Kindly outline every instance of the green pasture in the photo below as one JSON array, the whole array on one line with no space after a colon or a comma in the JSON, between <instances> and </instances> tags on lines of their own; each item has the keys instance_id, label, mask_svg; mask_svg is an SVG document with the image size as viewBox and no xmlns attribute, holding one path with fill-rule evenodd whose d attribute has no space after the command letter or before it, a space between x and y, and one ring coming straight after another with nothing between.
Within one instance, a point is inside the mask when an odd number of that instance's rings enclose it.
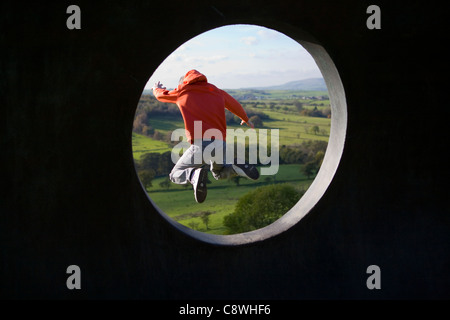
<instances>
[{"instance_id":1,"label":"green pasture","mask_svg":"<svg viewBox=\"0 0 450 320\"><path fill-rule=\"evenodd\" d=\"M288 113L284 113L276 111L269 111L265 110L264 112L272 119L264 121L264 128L271 129L280 129L280 145L290 145L299 144L306 140L317 140L328 141L331 125L331 119L326 118L308 117L302 116L298 114ZM316 135L312 130L315 125L321 130Z\"/></svg>"},{"instance_id":2,"label":"green pasture","mask_svg":"<svg viewBox=\"0 0 450 320\"><path fill-rule=\"evenodd\" d=\"M132 139L133 155L135 160L139 160L142 155L146 153L153 152L162 153L173 150L172 148L168 143L161 141L152 139L141 134L137 134L133 132L132 135Z\"/></svg>"},{"instance_id":3,"label":"green pasture","mask_svg":"<svg viewBox=\"0 0 450 320\"><path fill-rule=\"evenodd\" d=\"M301 189L306 190L312 182L313 179L307 179L300 171L300 165L280 165L278 173L274 176L261 176L259 180L255 181L241 178L238 187L234 182L226 180L216 181L210 173L209 179L211 182L208 186L208 195L206 201L200 204L195 202L193 191L191 186L182 186L171 183L169 189L158 185L168 177L161 177L155 178L152 182L152 186L147 190L150 197L160 209L166 213L170 217L184 225L203 232L217 234L223 234L226 230L223 224L223 220L224 216L233 212L235 204L241 196L257 187L268 184L289 182ZM210 211L208 230L199 215L205 211Z\"/></svg>"}]
</instances>

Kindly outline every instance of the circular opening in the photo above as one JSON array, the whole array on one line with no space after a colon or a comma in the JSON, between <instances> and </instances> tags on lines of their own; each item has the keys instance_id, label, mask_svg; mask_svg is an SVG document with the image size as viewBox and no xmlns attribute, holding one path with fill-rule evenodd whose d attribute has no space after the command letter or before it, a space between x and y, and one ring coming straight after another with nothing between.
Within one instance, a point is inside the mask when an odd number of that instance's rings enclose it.
<instances>
[{"instance_id":1,"label":"circular opening","mask_svg":"<svg viewBox=\"0 0 450 320\"><path fill-rule=\"evenodd\" d=\"M133 153L138 174L151 202L164 218L178 229L202 241L222 245L236 245L263 240L285 231L303 218L321 198L332 179L337 168L343 149L346 127L346 106L344 90L338 73L331 59L322 46L294 36L295 40L275 30L252 25L232 25L211 30L192 39L181 46L168 57L152 75L144 91L136 113L133 129ZM219 181L210 178L207 200L200 204L195 202L191 185L174 186L167 176L176 161L189 145L184 135L183 141L174 138L173 131L184 133L184 123L177 105L168 103L160 105L149 90L156 81L162 81L169 90L177 87L180 76L190 69L197 69L206 75L209 82L226 91L241 103L257 125L255 129L257 149L257 165L261 174L257 181L239 178ZM293 190L297 191L295 200L286 200L281 212L266 219L263 225L251 231L235 231L230 234L217 234L201 231L200 224L208 231L208 225L213 223L213 218L235 215L235 222L243 219L236 216L245 207L253 206L252 212L274 207L265 202L278 192L285 196ZM309 162L315 162L315 167L308 169L306 157L299 156L290 163L287 155L294 159L295 150L306 146L302 141L306 141L315 147L314 160L309 154ZM227 131L227 144L247 144L244 154L249 162L252 134L246 134L246 140L239 140L241 132L234 136ZM226 126L233 131L242 130L237 119L231 113ZM232 46L238 42L243 47L237 48ZM320 88L321 79L327 85ZM301 89L293 85L304 85ZM261 139L265 135L267 140Z\"/></svg>"}]
</instances>

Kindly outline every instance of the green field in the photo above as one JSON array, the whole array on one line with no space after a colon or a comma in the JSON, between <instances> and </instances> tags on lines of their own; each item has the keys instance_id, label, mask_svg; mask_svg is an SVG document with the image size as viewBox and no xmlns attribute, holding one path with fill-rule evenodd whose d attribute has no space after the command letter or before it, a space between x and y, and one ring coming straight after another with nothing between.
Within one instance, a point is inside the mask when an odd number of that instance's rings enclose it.
<instances>
[{"instance_id":1,"label":"green field","mask_svg":"<svg viewBox=\"0 0 450 320\"><path fill-rule=\"evenodd\" d=\"M152 184L147 190L150 197L167 215L183 224L199 231L216 234L224 234L226 229L223 225L224 216L233 212L236 203L241 196L257 187L267 184L288 182L303 190L308 188L313 179L307 179L300 171L301 164L280 165L278 173L274 176L261 176L258 181L252 181L241 178L239 187L232 181L216 181L210 174L207 200L201 204L195 203L192 186L183 186L169 183L169 187L159 186L167 177L157 177L153 179ZM284 92L273 91L266 95L265 100L244 100L239 102L248 110L252 109L267 114L271 118L264 120L263 129L279 129L279 145L295 146L307 140L317 140L328 141L331 121L329 118L303 116L294 108L292 95L299 96L304 93ZM169 143L152 139L146 136L133 133L133 152L135 160L138 161L142 155L148 152L164 153L173 149ZM158 131L166 135L176 128L184 128L183 122L166 116L158 116L150 119L149 124ZM329 100L314 100L309 98L300 101L304 104L304 109L316 108L320 110L324 108L329 108ZM203 212L210 212L208 230L199 215ZM227 128L248 129L237 125L232 125ZM325 95L327 92L318 92L317 95ZM319 130L311 130L316 126Z\"/></svg>"},{"instance_id":2,"label":"green field","mask_svg":"<svg viewBox=\"0 0 450 320\"><path fill-rule=\"evenodd\" d=\"M272 120L264 122L264 128L276 128L280 130L280 145L289 145L298 144L306 140L317 140L328 141L329 137L330 127L331 122L330 119L324 118L308 117L302 116L292 112L290 113L285 113L274 111L269 111L263 110ZM314 134L311 129L311 128L318 125L320 132L319 134Z\"/></svg>"},{"instance_id":3,"label":"green field","mask_svg":"<svg viewBox=\"0 0 450 320\"><path fill-rule=\"evenodd\" d=\"M192 187L173 184L167 189L158 185L167 177L160 177L153 180L153 186L147 190L150 197L167 215L181 223L203 232L218 234L223 234L226 230L222 223L224 216L233 212L235 204L241 196L257 187L268 184L289 182L303 190L307 190L313 179L307 179L300 171L300 165L281 165L278 172L275 177L261 176L258 181L253 181L241 178L239 187L233 182L226 180L215 180L210 173L209 179L211 182L208 186L208 193L207 200L203 203L199 204L195 202ZM211 212L208 231L199 216L204 211Z\"/></svg>"},{"instance_id":4,"label":"green field","mask_svg":"<svg viewBox=\"0 0 450 320\"><path fill-rule=\"evenodd\" d=\"M133 155L135 160L139 160L142 155L149 152L155 152L162 153L173 150L172 148L168 143L161 141L155 140L140 134L132 133L132 137Z\"/></svg>"}]
</instances>

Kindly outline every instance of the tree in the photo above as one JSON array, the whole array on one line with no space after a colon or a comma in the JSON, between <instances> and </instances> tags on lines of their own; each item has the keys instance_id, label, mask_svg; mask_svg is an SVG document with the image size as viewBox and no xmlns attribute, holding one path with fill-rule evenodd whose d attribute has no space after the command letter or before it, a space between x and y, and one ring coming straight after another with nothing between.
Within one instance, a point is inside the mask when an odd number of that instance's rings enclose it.
<instances>
[{"instance_id":1,"label":"tree","mask_svg":"<svg viewBox=\"0 0 450 320\"><path fill-rule=\"evenodd\" d=\"M143 185L146 190L150 187L152 187L152 181L155 175L155 171L151 169L145 169L147 170L142 170L138 172L138 175Z\"/></svg>"},{"instance_id":2,"label":"tree","mask_svg":"<svg viewBox=\"0 0 450 320\"><path fill-rule=\"evenodd\" d=\"M201 219L205 225L205 226L208 231L209 227L208 225L209 223L209 217L211 214L211 212L207 211L203 212L202 212L200 216L201 218Z\"/></svg>"},{"instance_id":3,"label":"tree","mask_svg":"<svg viewBox=\"0 0 450 320\"><path fill-rule=\"evenodd\" d=\"M322 151L318 151L315 156L315 160L314 161L319 169L322 164L325 153Z\"/></svg>"},{"instance_id":4,"label":"tree","mask_svg":"<svg viewBox=\"0 0 450 320\"><path fill-rule=\"evenodd\" d=\"M329 118L331 118L331 108L327 108L323 110L322 113L324 116L324 117Z\"/></svg>"},{"instance_id":5,"label":"tree","mask_svg":"<svg viewBox=\"0 0 450 320\"><path fill-rule=\"evenodd\" d=\"M303 109L303 103L299 102L301 101L296 101L294 104L294 105L298 112L301 112Z\"/></svg>"},{"instance_id":6,"label":"tree","mask_svg":"<svg viewBox=\"0 0 450 320\"><path fill-rule=\"evenodd\" d=\"M235 207L234 212L224 217L224 224L229 234L240 233L258 229L266 226L272 223L278 219L294 206L304 193L303 191L298 191L293 185L285 183L286 184L276 184L259 187L247 193L239 199Z\"/></svg>"},{"instance_id":7,"label":"tree","mask_svg":"<svg viewBox=\"0 0 450 320\"><path fill-rule=\"evenodd\" d=\"M171 160L171 150L161 154L160 153L152 152L142 155L140 161L138 161L138 168L141 170L151 169L154 170L156 176L168 175L172 168L173 164Z\"/></svg>"},{"instance_id":8,"label":"tree","mask_svg":"<svg viewBox=\"0 0 450 320\"><path fill-rule=\"evenodd\" d=\"M165 177L167 178L165 179L161 182L159 184L160 187L164 188L169 189L171 185L171 180L170 182L169 177Z\"/></svg>"},{"instance_id":9,"label":"tree","mask_svg":"<svg viewBox=\"0 0 450 320\"><path fill-rule=\"evenodd\" d=\"M139 162L139 167L143 170L148 170L152 169L155 173L155 175L156 175L158 167L159 157L160 159L160 154L155 152L150 152L152 153L147 153L141 156L141 158Z\"/></svg>"},{"instance_id":10,"label":"tree","mask_svg":"<svg viewBox=\"0 0 450 320\"><path fill-rule=\"evenodd\" d=\"M150 135L154 134L154 130L151 126L145 125L143 126L142 127L142 134L148 136L152 136Z\"/></svg>"},{"instance_id":11,"label":"tree","mask_svg":"<svg viewBox=\"0 0 450 320\"><path fill-rule=\"evenodd\" d=\"M312 127L312 130L315 135L316 135L320 132L320 128L316 125Z\"/></svg>"},{"instance_id":12,"label":"tree","mask_svg":"<svg viewBox=\"0 0 450 320\"><path fill-rule=\"evenodd\" d=\"M317 174L322 164L324 158L325 152L321 150L317 151L313 159L305 164L305 165L300 167L300 170L309 180L311 176Z\"/></svg>"},{"instance_id":13,"label":"tree","mask_svg":"<svg viewBox=\"0 0 450 320\"><path fill-rule=\"evenodd\" d=\"M160 131L154 130L153 137L152 135L153 139L158 140L164 140L164 133L163 135Z\"/></svg>"},{"instance_id":14,"label":"tree","mask_svg":"<svg viewBox=\"0 0 450 320\"><path fill-rule=\"evenodd\" d=\"M254 124L255 128L259 128L263 127L263 122L259 116L257 115L255 115L249 118L250 122L252 122Z\"/></svg>"},{"instance_id":15,"label":"tree","mask_svg":"<svg viewBox=\"0 0 450 320\"><path fill-rule=\"evenodd\" d=\"M160 155L158 161L158 171L159 175L167 175L171 172L173 165L173 163L171 159L171 151L167 151L161 154Z\"/></svg>"},{"instance_id":16,"label":"tree","mask_svg":"<svg viewBox=\"0 0 450 320\"><path fill-rule=\"evenodd\" d=\"M316 161L311 161L300 167L302 168L300 169L303 174L307 176L308 180L317 170L317 166L315 162Z\"/></svg>"}]
</instances>

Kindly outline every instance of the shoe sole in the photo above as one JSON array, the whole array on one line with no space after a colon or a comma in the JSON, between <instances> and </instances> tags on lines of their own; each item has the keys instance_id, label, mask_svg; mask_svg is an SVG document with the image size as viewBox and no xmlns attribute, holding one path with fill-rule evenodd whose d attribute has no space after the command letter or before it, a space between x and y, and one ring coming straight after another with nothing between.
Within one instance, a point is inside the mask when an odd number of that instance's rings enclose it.
<instances>
[{"instance_id":1,"label":"shoe sole","mask_svg":"<svg viewBox=\"0 0 450 320\"><path fill-rule=\"evenodd\" d=\"M198 182L196 190L195 189L194 194L196 202L201 203L205 201L207 194L207 182L206 184L207 178L207 173L208 173L206 169L201 169L199 176L199 182Z\"/></svg>"},{"instance_id":2,"label":"shoe sole","mask_svg":"<svg viewBox=\"0 0 450 320\"><path fill-rule=\"evenodd\" d=\"M260 175L256 167L252 165L248 165L247 171L239 166L233 164L233 168L238 175L245 177L252 180L258 180ZM244 164L240 166L245 166Z\"/></svg>"}]
</instances>

